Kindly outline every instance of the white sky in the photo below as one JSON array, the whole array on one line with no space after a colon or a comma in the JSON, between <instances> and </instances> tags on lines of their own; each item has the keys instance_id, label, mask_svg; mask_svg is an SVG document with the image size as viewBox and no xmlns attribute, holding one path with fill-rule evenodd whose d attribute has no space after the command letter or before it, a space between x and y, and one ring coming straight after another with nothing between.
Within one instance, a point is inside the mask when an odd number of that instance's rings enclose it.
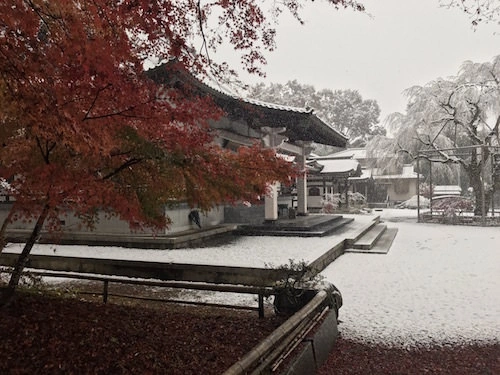
<instances>
[{"instance_id":1,"label":"white sky","mask_svg":"<svg viewBox=\"0 0 500 375\"><path fill-rule=\"evenodd\" d=\"M301 84L311 84L317 89L357 89L365 99L376 99L381 109L381 123L387 114L397 111L404 112L406 101L401 92L414 85L422 85L434 79L457 74L461 64L468 59L477 62L491 61L494 56L500 54L500 27L490 24L480 25L476 32L472 29L468 17L459 10L440 8L437 0L361 0L371 17L366 14L345 10L336 11L323 1L307 2L301 14L306 23L302 26L288 15L282 17L277 29L277 50L266 54L268 64L265 68L267 76L264 82L285 83L296 78ZM217 56L234 64L237 60L226 50ZM261 77L241 75L248 84L261 81Z\"/></svg>"}]
</instances>

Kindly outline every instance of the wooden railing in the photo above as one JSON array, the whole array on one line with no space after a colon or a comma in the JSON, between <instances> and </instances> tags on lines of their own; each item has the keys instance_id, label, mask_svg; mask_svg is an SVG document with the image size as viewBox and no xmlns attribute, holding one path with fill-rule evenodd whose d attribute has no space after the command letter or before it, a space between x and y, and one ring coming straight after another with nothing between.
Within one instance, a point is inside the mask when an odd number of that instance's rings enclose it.
<instances>
[{"instance_id":1,"label":"wooden railing","mask_svg":"<svg viewBox=\"0 0 500 375\"><path fill-rule=\"evenodd\" d=\"M260 319L264 317L264 298L273 295L276 291L271 287L256 287L240 285L231 285L195 282L184 282L141 279L113 276L79 273L54 271L30 270L24 273L26 274L42 277L49 277L66 278L83 280L98 281L103 283L103 287L102 292L77 292L80 294L101 294L103 302L106 303L110 297L117 297L160 302L171 303L177 303L218 307L249 310L258 311ZM178 299L167 299L147 297L134 295L114 293L110 292L109 287L112 283L169 288L208 291L247 294L258 295L258 307L224 304L211 303L196 301L189 301ZM5 273L10 272L7 268L2 268L0 273Z\"/></svg>"}]
</instances>

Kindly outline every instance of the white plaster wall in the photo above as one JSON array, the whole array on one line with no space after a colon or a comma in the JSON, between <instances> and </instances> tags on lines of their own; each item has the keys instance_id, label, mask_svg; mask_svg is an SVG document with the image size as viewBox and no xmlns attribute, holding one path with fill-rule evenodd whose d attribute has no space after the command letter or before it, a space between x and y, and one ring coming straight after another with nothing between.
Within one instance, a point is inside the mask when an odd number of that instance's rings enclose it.
<instances>
[{"instance_id":1,"label":"white plaster wall","mask_svg":"<svg viewBox=\"0 0 500 375\"><path fill-rule=\"evenodd\" d=\"M172 222L171 226L164 233L173 233L198 228L195 224L189 223L188 216L191 209L185 204L180 204L175 207L166 209L164 213L171 218ZM114 234L127 234L131 233L128 223L116 217L109 217L103 212L98 215L99 218L94 232ZM90 232L91 230L84 226L80 220L69 212L60 216L62 223L62 228L64 232ZM224 212L223 207L217 207L204 214L200 213L201 226L211 226L220 224L224 222ZM8 225L8 229L19 229L24 230L33 228L34 222L16 221ZM4 203L0 205L0 223L3 223L9 212L11 205ZM146 231L146 233L151 233L151 231Z\"/></svg>"}]
</instances>

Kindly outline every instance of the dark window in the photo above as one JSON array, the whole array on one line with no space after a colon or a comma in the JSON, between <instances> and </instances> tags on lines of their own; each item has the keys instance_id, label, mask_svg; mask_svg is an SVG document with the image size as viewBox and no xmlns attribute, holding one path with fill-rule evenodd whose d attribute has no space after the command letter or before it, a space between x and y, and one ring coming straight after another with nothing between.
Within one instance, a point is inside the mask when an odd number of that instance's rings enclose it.
<instances>
[{"instance_id":1,"label":"dark window","mask_svg":"<svg viewBox=\"0 0 500 375\"><path fill-rule=\"evenodd\" d=\"M316 187L313 187L309 188L309 196L320 196L320 188Z\"/></svg>"}]
</instances>

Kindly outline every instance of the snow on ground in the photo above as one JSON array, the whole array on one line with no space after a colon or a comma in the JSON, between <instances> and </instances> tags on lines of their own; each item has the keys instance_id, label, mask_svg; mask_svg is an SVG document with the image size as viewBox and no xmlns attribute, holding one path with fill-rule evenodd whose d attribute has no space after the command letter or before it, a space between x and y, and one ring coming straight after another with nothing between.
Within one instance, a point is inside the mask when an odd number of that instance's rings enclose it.
<instances>
[{"instance_id":1,"label":"snow on ground","mask_svg":"<svg viewBox=\"0 0 500 375\"><path fill-rule=\"evenodd\" d=\"M342 293L344 301L340 314L342 335L359 340L406 346L436 343L442 344L475 341L500 341L500 229L491 227L471 227L416 223L416 218L408 221L409 210L384 210L381 216L392 228L396 226L399 230L388 255L346 253L323 271L323 275L337 286Z\"/></svg>"},{"instance_id":2,"label":"snow on ground","mask_svg":"<svg viewBox=\"0 0 500 375\"><path fill-rule=\"evenodd\" d=\"M386 209L372 213L380 216L391 228L396 226L399 230L388 255L345 253L321 273L339 288L343 296L344 304L340 311L341 324L339 328L343 336L356 340L406 346L436 343L440 344L476 341L492 342L500 339L500 229L496 227L471 227L416 223L416 210ZM226 245L212 248L165 250L146 250L115 248L74 246L57 246L55 255L109 257L183 263L260 267L287 264L289 259L312 261L331 247L335 236L317 238L277 237L242 237ZM212 302L257 306L254 297L231 294L207 294L200 292L189 292L189 299L210 298ZM38 244L33 253L54 254L54 246ZM20 251L20 245L10 244L6 251ZM367 216L359 217L355 220L367 220Z\"/></svg>"},{"instance_id":3,"label":"snow on ground","mask_svg":"<svg viewBox=\"0 0 500 375\"><path fill-rule=\"evenodd\" d=\"M289 259L312 261L320 256L332 247L332 241L321 237L289 237L291 238L269 236L261 237L246 236L237 238L229 243L215 247L165 250L145 249L135 249L116 247L94 246L90 247L84 246L68 246L36 244L32 250L32 254L51 255L59 255L79 257L106 258L163 262L233 266L256 267L277 266L288 263ZM21 252L23 244L9 244L5 252Z\"/></svg>"}]
</instances>

